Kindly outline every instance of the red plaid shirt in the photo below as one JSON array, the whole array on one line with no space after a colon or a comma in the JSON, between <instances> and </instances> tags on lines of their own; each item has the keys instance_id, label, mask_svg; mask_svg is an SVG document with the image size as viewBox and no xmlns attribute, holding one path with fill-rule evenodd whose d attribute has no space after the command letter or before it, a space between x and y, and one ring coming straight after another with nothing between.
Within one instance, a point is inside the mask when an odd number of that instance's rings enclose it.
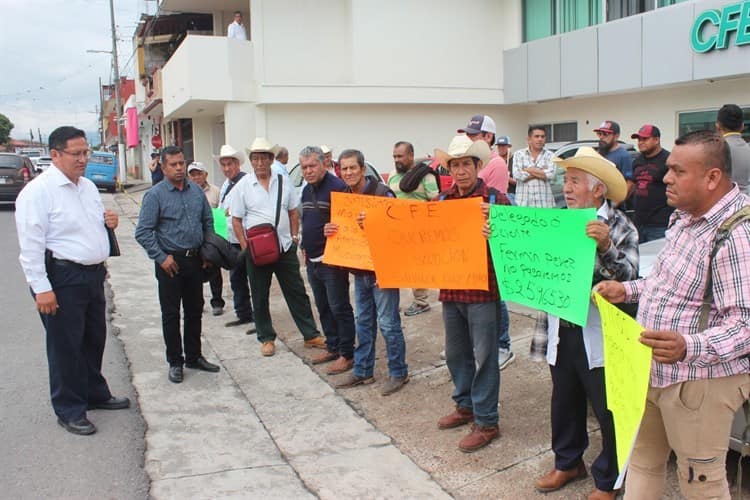
<instances>
[{"instance_id":1,"label":"red plaid shirt","mask_svg":"<svg viewBox=\"0 0 750 500\"><path fill-rule=\"evenodd\" d=\"M488 271L489 291L464 289L441 289L439 293L439 301L444 302L475 303L480 303L497 301L500 297L493 265L488 244L487 245L487 259ZM481 196L485 202L489 203L491 193L494 194L494 204L505 205L511 205L505 194L490 188L484 183L482 179L477 179L477 183L471 191L465 195L460 194L455 184L449 189L434 199L434 201L445 200L458 199Z\"/></svg>"}]
</instances>

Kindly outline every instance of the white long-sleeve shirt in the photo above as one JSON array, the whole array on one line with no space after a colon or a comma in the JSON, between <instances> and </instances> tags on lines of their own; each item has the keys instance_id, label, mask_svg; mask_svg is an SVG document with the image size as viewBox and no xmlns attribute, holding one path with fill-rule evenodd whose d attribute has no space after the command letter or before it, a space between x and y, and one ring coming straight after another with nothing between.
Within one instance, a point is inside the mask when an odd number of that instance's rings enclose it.
<instances>
[{"instance_id":1,"label":"white long-sleeve shirt","mask_svg":"<svg viewBox=\"0 0 750 500\"><path fill-rule=\"evenodd\" d=\"M247 35L245 26L234 21L228 25L227 34L227 38L234 38L240 40L247 40Z\"/></svg>"},{"instance_id":2,"label":"white long-sleeve shirt","mask_svg":"<svg viewBox=\"0 0 750 500\"><path fill-rule=\"evenodd\" d=\"M102 263L109 255L109 242L104 223L104 207L97 188L91 181L82 176L75 185L57 166L52 165L23 189L17 198L15 217L20 249L19 259L28 284L36 294L52 290L45 267L45 250L52 250L53 257L87 265Z\"/></svg>"}]
</instances>

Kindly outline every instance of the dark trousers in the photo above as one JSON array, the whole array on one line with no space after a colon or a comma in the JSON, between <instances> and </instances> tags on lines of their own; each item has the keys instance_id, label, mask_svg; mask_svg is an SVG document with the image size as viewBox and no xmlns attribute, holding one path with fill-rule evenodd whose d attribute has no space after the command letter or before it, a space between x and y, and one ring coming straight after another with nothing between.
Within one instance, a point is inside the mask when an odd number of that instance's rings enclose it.
<instances>
[{"instance_id":1,"label":"dark trousers","mask_svg":"<svg viewBox=\"0 0 750 500\"><path fill-rule=\"evenodd\" d=\"M309 299L299 270L300 266L296 253L297 247L293 244L287 252L282 252L280 258L276 263L264 266L255 266L249 258L247 259L248 273L251 288L257 337L260 342L273 341L277 336L272 324L269 305L271 280L274 274L277 278L290 313L297 327L306 341L320 335L315 324Z\"/></svg>"},{"instance_id":2,"label":"dark trousers","mask_svg":"<svg viewBox=\"0 0 750 500\"><path fill-rule=\"evenodd\" d=\"M223 279L221 269L212 269L209 274L209 284L211 293L210 306L222 308L225 306L225 302L222 296L223 292Z\"/></svg>"},{"instance_id":3,"label":"dark trousers","mask_svg":"<svg viewBox=\"0 0 750 500\"><path fill-rule=\"evenodd\" d=\"M307 268L308 281L311 287L320 318L321 326L326 337L326 344L329 352L338 353L347 359L352 359L354 354L355 334L354 316L350 300L349 287L349 271L319 262L307 261Z\"/></svg>"},{"instance_id":4,"label":"dark trousers","mask_svg":"<svg viewBox=\"0 0 750 500\"><path fill-rule=\"evenodd\" d=\"M86 268L73 264L61 264L52 262L48 267L48 275L59 306L55 315L39 314L46 331L46 343L52 406L57 416L66 421L76 420L85 416L88 404L107 401L111 396L108 385L101 373L102 359L106 339L105 300L103 284L106 273L104 265Z\"/></svg>"},{"instance_id":5,"label":"dark trousers","mask_svg":"<svg viewBox=\"0 0 750 500\"><path fill-rule=\"evenodd\" d=\"M589 369L581 327L559 327L559 340L556 363L550 366L553 385L551 404L552 447L555 454L555 467L559 470L570 470L581 462L583 454L589 443L587 429L587 400L589 401L600 426L602 437L602 450L591 465L591 472L597 488L604 491L612 491L617 475L617 466L613 418L611 412L607 410L604 374L604 368Z\"/></svg>"},{"instance_id":6,"label":"dark trousers","mask_svg":"<svg viewBox=\"0 0 750 500\"><path fill-rule=\"evenodd\" d=\"M186 361L193 362L201 356L201 340L203 299L202 286L202 274L201 261L199 257L186 257L174 256L180 271L171 278L158 264L155 264L162 318L162 327L166 350L166 359L170 366L181 365ZM184 358L183 355L183 344L180 332L180 308L181 304L184 315Z\"/></svg>"},{"instance_id":7,"label":"dark trousers","mask_svg":"<svg viewBox=\"0 0 750 500\"><path fill-rule=\"evenodd\" d=\"M236 316L241 320L253 320L253 308L251 304L251 299L247 263L247 255L235 268L230 270L230 285L233 295L233 304ZM232 246L238 249L241 248L239 244L232 244Z\"/></svg>"}]
</instances>

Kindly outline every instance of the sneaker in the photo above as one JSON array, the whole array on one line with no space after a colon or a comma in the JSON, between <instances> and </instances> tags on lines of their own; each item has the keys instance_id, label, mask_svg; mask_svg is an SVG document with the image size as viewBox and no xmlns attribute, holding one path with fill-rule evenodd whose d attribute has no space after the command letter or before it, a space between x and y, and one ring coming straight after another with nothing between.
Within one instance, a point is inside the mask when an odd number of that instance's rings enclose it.
<instances>
[{"instance_id":1,"label":"sneaker","mask_svg":"<svg viewBox=\"0 0 750 500\"><path fill-rule=\"evenodd\" d=\"M312 348L325 349L327 348L325 338L320 335L312 338L304 341L304 346L307 348Z\"/></svg>"},{"instance_id":2,"label":"sneaker","mask_svg":"<svg viewBox=\"0 0 750 500\"><path fill-rule=\"evenodd\" d=\"M499 370L502 371L507 367L515 360L515 356L513 352L508 349L500 348L498 351L498 358Z\"/></svg>"},{"instance_id":3,"label":"sneaker","mask_svg":"<svg viewBox=\"0 0 750 500\"><path fill-rule=\"evenodd\" d=\"M431 308L429 304L422 305L414 303L408 307L404 313L405 316L415 316L422 313L429 311Z\"/></svg>"},{"instance_id":4,"label":"sneaker","mask_svg":"<svg viewBox=\"0 0 750 500\"><path fill-rule=\"evenodd\" d=\"M212 307L212 315L215 316L219 316L223 314L224 312L223 307L215 306L216 307Z\"/></svg>"},{"instance_id":5,"label":"sneaker","mask_svg":"<svg viewBox=\"0 0 750 500\"><path fill-rule=\"evenodd\" d=\"M402 377L396 377L390 376L386 382L381 392L381 395L386 396L394 393L399 391L405 384L409 382L409 377L410 376L406 375Z\"/></svg>"},{"instance_id":6,"label":"sneaker","mask_svg":"<svg viewBox=\"0 0 750 500\"><path fill-rule=\"evenodd\" d=\"M334 385L338 388L355 387L355 386L372 384L375 380L373 376L365 376L361 377L354 374L355 373L350 373L344 380Z\"/></svg>"},{"instance_id":7,"label":"sneaker","mask_svg":"<svg viewBox=\"0 0 750 500\"><path fill-rule=\"evenodd\" d=\"M268 357L273 356L275 353L275 342L273 341L265 341L262 345L261 350L261 354Z\"/></svg>"}]
</instances>

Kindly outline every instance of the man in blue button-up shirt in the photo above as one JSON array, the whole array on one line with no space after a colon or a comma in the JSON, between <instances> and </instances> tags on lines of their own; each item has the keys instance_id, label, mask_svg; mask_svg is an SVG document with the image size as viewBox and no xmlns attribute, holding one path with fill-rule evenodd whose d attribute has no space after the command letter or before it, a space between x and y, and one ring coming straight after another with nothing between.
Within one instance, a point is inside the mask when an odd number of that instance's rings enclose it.
<instances>
[{"instance_id":1,"label":"man in blue button-up shirt","mask_svg":"<svg viewBox=\"0 0 750 500\"><path fill-rule=\"evenodd\" d=\"M145 248L150 258L154 260L162 318L162 325L169 371L168 378L175 384L183 381L183 363L189 368L212 372L218 372L220 367L205 360L201 353L201 326L203 304L202 283L202 262L199 256L199 249L203 241L203 232L214 227L211 209L201 188L187 179L186 164L182 150L177 147L167 147L162 152L162 168L165 180L149 190L144 197L134 238ZM184 314L184 358L179 322L181 302Z\"/></svg>"}]
</instances>

